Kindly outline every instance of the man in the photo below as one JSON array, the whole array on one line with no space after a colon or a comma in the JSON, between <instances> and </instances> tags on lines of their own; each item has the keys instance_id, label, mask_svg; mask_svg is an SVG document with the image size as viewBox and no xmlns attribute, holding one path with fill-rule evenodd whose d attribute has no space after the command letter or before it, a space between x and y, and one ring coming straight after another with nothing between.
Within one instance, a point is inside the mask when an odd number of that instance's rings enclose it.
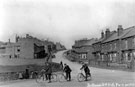
<instances>
[{"instance_id":1,"label":"man","mask_svg":"<svg viewBox=\"0 0 135 87\"><path fill-rule=\"evenodd\" d=\"M87 81L88 76L91 76L90 71L90 69L89 69L87 64L83 64L81 68L79 69L82 70L83 68L86 76L85 81Z\"/></svg>"},{"instance_id":2,"label":"man","mask_svg":"<svg viewBox=\"0 0 135 87\"><path fill-rule=\"evenodd\" d=\"M26 68L25 73L25 79L29 79L29 70L30 69Z\"/></svg>"},{"instance_id":3,"label":"man","mask_svg":"<svg viewBox=\"0 0 135 87\"><path fill-rule=\"evenodd\" d=\"M51 81L52 68L51 64L47 62L46 67L46 75L48 76L46 76L49 81L48 83L52 82Z\"/></svg>"},{"instance_id":4,"label":"man","mask_svg":"<svg viewBox=\"0 0 135 87\"><path fill-rule=\"evenodd\" d=\"M66 79L67 81L71 81L71 71L72 71L68 65L66 64L64 64L64 71L66 74Z\"/></svg>"},{"instance_id":5,"label":"man","mask_svg":"<svg viewBox=\"0 0 135 87\"><path fill-rule=\"evenodd\" d=\"M63 62L61 60L60 65L60 67L63 71Z\"/></svg>"}]
</instances>

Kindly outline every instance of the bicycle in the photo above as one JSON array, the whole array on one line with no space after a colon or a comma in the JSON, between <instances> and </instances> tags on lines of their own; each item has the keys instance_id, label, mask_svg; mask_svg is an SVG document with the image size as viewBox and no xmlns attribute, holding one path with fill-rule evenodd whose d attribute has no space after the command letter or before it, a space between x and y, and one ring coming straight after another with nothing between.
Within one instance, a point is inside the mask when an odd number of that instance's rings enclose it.
<instances>
[{"instance_id":1,"label":"bicycle","mask_svg":"<svg viewBox=\"0 0 135 87\"><path fill-rule=\"evenodd\" d=\"M83 71L82 69L80 73L78 73L77 78L78 81L80 82L85 81L86 77L83 73ZM88 74L87 80L91 80L92 79L91 74L91 72L89 76Z\"/></svg>"},{"instance_id":2,"label":"bicycle","mask_svg":"<svg viewBox=\"0 0 135 87\"><path fill-rule=\"evenodd\" d=\"M67 80L66 76L64 72L60 72L62 73L59 73L59 82L63 82L67 81Z\"/></svg>"},{"instance_id":3,"label":"bicycle","mask_svg":"<svg viewBox=\"0 0 135 87\"><path fill-rule=\"evenodd\" d=\"M36 82L38 83L42 83L47 81L47 79L45 75L47 74L44 72L39 71L41 72L36 72ZM53 73L51 75L51 80L52 82L56 82L57 80L57 74Z\"/></svg>"}]
</instances>

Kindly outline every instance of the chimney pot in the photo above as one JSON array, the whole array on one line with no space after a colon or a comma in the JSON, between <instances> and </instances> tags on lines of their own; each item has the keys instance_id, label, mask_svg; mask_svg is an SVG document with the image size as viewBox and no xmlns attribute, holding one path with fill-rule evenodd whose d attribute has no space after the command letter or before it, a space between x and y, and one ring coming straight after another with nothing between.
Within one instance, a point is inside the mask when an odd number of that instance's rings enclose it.
<instances>
[{"instance_id":1,"label":"chimney pot","mask_svg":"<svg viewBox=\"0 0 135 87\"><path fill-rule=\"evenodd\" d=\"M119 37L122 33L123 31L122 25L118 25L118 28L117 31Z\"/></svg>"},{"instance_id":2,"label":"chimney pot","mask_svg":"<svg viewBox=\"0 0 135 87\"><path fill-rule=\"evenodd\" d=\"M106 37L107 39L110 35L110 31L108 27L106 30L106 35L105 33Z\"/></svg>"}]
</instances>

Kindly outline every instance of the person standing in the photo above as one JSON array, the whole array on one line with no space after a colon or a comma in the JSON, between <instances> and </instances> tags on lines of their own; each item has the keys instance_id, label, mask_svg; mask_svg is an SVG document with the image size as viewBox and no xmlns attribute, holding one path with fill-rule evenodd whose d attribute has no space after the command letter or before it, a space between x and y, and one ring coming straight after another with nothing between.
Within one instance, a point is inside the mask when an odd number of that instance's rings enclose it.
<instances>
[{"instance_id":1,"label":"person standing","mask_svg":"<svg viewBox=\"0 0 135 87\"><path fill-rule=\"evenodd\" d=\"M72 71L68 65L66 64L64 64L64 71L66 74L66 79L67 81L71 81L71 71Z\"/></svg>"},{"instance_id":2,"label":"person standing","mask_svg":"<svg viewBox=\"0 0 135 87\"><path fill-rule=\"evenodd\" d=\"M60 65L60 66L63 71L63 62L61 60Z\"/></svg>"},{"instance_id":3,"label":"person standing","mask_svg":"<svg viewBox=\"0 0 135 87\"><path fill-rule=\"evenodd\" d=\"M51 81L52 68L51 63L48 63L47 61L46 67L46 71L47 79L50 81L48 83L52 82Z\"/></svg>"},{"instance_id":4,"label":"person standing","mask_svg":"<svg viewBox=\"0 0 135 87\"><path fill-rule=\"evenodd\" d=\"M19 76L18 74L19 79L23 79L23 77L22 72L19 72Z\"/></svg>"},{"instance_id":5,"label":"person standing","mask_svg":"<svg viewBox=\"0 0 135 87\"><path fill-rule=\"evenodd\" d=\"M25 79L29 79L29 70L28 67L25 71Z\"/></svg>"}]
</instances>

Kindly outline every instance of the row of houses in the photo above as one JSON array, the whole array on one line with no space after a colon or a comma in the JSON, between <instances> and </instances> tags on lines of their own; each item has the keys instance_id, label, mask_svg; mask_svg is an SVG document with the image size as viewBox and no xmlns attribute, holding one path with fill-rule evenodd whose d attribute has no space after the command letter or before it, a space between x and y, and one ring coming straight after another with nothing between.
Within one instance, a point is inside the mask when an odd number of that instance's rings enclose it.
<instances>
[{"instance_id":1,"label":"row of houses","mask_svg":"<svg viewBox=\"0 0 135 87\"><path fill-rule=\"evenodd\" d=\"M72 58L77 61L81 62L81 61L85 62L83 61L87 62L87 60L94 59L94 57L92 53L94 50L92 46L92 44L97 40L93 38L91 39L83 38L85 39L77 40L76 40L74 45L72 47L71 53L70 54L71 58Z\"/></svg>"},{"instance_id":2,"label":"row of houses","mask_svg":"<svg viewBox=\"0 0 135 87\"><path fill-rule=\"evenodd\" d=\"M89 43L89 46L85 48L85 51L87 50L91 50L89 54L93 54L90 56L89 57L88 52L85 52L85 54L84 54L81 52L81 55L86 55L85 56L84 58L93 63L98 64L102 63L106 63L107 67L109 64L109 63L126 64L130 66L128 67L132 68L134 66L135 54L135 26L130 27L125 29L123 29L122 25L118 25L118 26L117 30L113 31L110 31L110 29L106 29L106 30L104 33L102 30L101 34L101 38L97 39L94 39L91 43L90 45ZM83 48L85 47L84 43L88 43L86 42L90 40L78 40L80 41L75 41L75 44L72 46L71 55L76 55L72 57L76 57L75 56L79 59L80 59L80 52L79 54L77 50L82 51L84 50ZM80 42L85 42L79 46L78 45L77 43L82 43ZM83 58L82 56L81 58ZM91 48L88 48L89 47Z\"/></svg>"},{"instance_id":3,"label":"row of houses","mask_svg":"<svg viewBox=\"0 0 135 87\"><path fill-rule=\"evenodd\" d=\"M56 51L58 49L57 45L53 42L46 40L44 40L44 41L32 36L28 34L27 33L25 37L22 37L16 36L15 40L17 40L13 43L14 42L10 42L10 38L8 42L4 43L3 42L0 46L0 57L5 58L30 58L39 59L44 58L49 54Z\"/></svg>"},{"instance_id":4,"label":"row of houses","mask_svg":"<svg viewBox=\"0 0 135 87\"><path fill-rule=\"evenodd\" d=\"M134 62L135 52L135 26L134 26L124 29L123 28L120 24L117 29L117 31L112 31L112 32L108 29L107 29L104 35L104 32L101 33L101 37L97 42L93 44L94 51L93 53L95 57L96 61L101 62L101 61L112 62L121 64L125 64L132 63Z\"/></svg>"}]
</instances>

